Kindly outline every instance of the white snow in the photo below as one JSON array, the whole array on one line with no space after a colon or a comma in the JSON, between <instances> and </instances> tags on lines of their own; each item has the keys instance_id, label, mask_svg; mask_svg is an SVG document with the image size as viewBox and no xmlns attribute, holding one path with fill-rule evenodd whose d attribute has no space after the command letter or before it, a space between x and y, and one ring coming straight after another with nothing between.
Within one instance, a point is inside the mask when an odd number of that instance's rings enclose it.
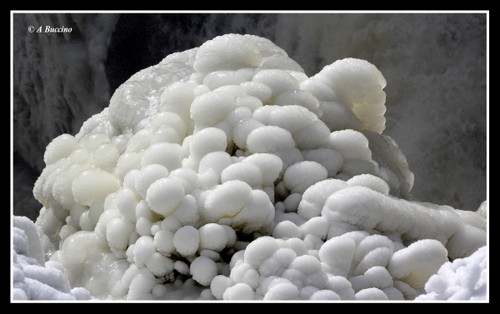
<instances>
[{"instance_id":1,"label":"white snow","mask_svg":"<svg viewBox=\"0 0 500 314\"><path fill-rule=\"evenodd\" d=\"M151 184L147 190L145 199L151 210L165 217L169 216L180 204L184 198L185 192L183 184L179 181L175 179L165 178L160 178Z\"/></svg>"},{"instance_id":2,"label":"white snow","mask_svg":"<svg viewBox=\"0 0 500 314\"><path fill-rule=\"evenodd\" d=\"M14 224L13 233L13 257L12 280L13 280L11 294L12 299L17 301L26 300L90 300L91 296L86 289L79 287L71 287L68 280L65 275L64 270L59 263L55 262L45 261L45 254L43 253L37 229L34 223L26 217L21 217L15 216L13 220Z\"/></svg>"},{"instance_id":3,"label":"white snow","mask_svg":"<svg viewBox=\"0 0 500 314\"><path fill-rule=\"evenodd\" d=\"M487 284L488 280L488 248L485 246L480 248L471 255L465 258L456 259L452 262L447 262L441 266L437 272L429 279L425 285L425 289L426 293L421 295L415 299L419 301L432 300L486 300L488 296Z\"/></svg>"},{"instance_id":4,"label":"white snow","mask_svg":"<svg viewBox=\"0 0 500 314\"><path fill-rule=\"evenodd\" d=\"M217 274L218 270L217 269L217 264L211 259L204 256L200 256L193 260L190 266L190 272L192 275L194 280L204 286L209 286L212 280Z\"/></svg>"},{"instance_id":5,"label":"white snow","mask_svg":"<svg viewBox=\"0 0 500 314\"><path fill-rule=\"evenodd\" d=\"M419 288L423 286L432 274L436 273L440 266L446 262L447 262L447 251L439 241L431 239L425 239L413 243L409 246L396 252L391 258L388 265L388 272L395 278L400 279L406 282L414 288Z\"/></svg>"},{"instance_id":6,"label":"white snow","mask_svg":"<svg viewBox=\"0 0 500 314\"><path fill-rule=\"evenodd\" d=\"M200 242L200 238L199 231L195 228L191 226L184 226L175 232L173 239L173 243L175 247L179 254L186 257L191 256L195 254L199 247Z\"/></svg>"},{"instance_id":7,"label":"white snow","mask_svg":"<svg viewBox=\"0 0 500 314\"><path fill-rule=\"evenodd\" d=\"M221 251L225 247L228 242L228 235L225 228L218 224L212 223L203 225L199 230L200 234L200 248L205 249L216 251Z\"/></svg>"},{"instance_id":8,"label":"white snow","mask_svg":"<svg viewBox=\"0 0 500 314\"><path fill-rule=\"evenodd\" d=\"M263 126L251 131L248 135L246 145L248 149L252 153L267 153L280 151L296 147L290 132L280 127L274 126Z\"/></svg>"}]
</instances>

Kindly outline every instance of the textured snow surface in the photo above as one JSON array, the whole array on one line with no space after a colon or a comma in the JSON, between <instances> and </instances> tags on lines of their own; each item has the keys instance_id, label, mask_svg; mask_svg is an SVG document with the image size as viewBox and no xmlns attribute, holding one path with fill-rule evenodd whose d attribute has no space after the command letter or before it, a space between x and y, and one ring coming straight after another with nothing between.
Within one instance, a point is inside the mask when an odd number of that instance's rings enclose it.
<instances>
[{"instance_id":1,"label":"textured snow surface","mask_svg":"<svg viewBox=\"0 0 500 314\"><path fill-rule=\"evenodd\" d=\"M487 298L488 258L488 251L487 247L482 247L468 257L454 260L453 262L448 262L442 265L438 272L429 279L425 286L426 293L417 297L416 300L483 300Z\"/></svg>"},{"instance_id":2,"label":"textured snow surface","mask_svg":"<svg viewBox=\"0 0 500 314\"><path fill-rule=\"evenodd\" d=\"M71 288L61 264L51 261L45 262L45 255L42 249L38 232L34 223L26 217L15 216L13 219L13 266L12 270L13 288L11 292L11 296L13 300L88 300L91 298L89 293L86 289L79 287Z\"/></svg>"},{"instance_id":3,"label":"textured snow surface","mask_svg":"<svg viewBox=\"0 0 500 314\"><path fill-rule=\"evenodd\" d=\"M41 246L51 261L63 265L70 287L84 287L95 299L305 300L411 300L423 293L426 282L445 262L468 256L486 244L486 203L476 212L465 212L451 207L405 200L415 181L404 156L390 137L381 134L385 127L385 78L375 66L364 60L349 58L338 60L310 77L280 48L267 39L251 35L228 34L214 38L197 48L169 55L158 64L138 72L116 90L108 107L85 122L77 135L62 134L47 146L44 156L45 167L32 192L43 207L36 222L41 234Z\"/></svg>"}]
</instances>

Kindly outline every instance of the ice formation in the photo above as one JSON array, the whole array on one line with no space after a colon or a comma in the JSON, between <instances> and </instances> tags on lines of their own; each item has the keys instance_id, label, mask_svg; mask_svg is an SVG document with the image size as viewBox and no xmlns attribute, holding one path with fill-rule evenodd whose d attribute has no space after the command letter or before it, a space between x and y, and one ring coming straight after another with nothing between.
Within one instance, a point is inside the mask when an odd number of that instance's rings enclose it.
<instances>
[{"instance_id":1,"label":"ice formation","mask_svg":"<svg viewBox=\"0 0 500 314\"><path fill-rule=\"evenodd\" d=\"M416 299L420 301L429 300L483 300L487 298L487 280L488 276L487 259L487 247L482 247L468 257L457 259L452 262L448 262L442 265L438 272L431 277L427 282L425 286L426 294L419 295Z\"/></svg>"},{"instance_id":2,"label":"ice formation","mask_svg":"<svg viewBox=\"0 0 500 314\"><path fill-rule=\"evenodd\" d=\"M45 254L42 248L39 235L35 225L32 221L25 217L18 216L13 219L14 226L13 231L13 244L14 244L12 277L13 281L12 298L18 300L88 300L91 298L89 293L86 289L79 287L71 288L61 264L54 261L45 261Z\"/></svg>"},{"instance_id":3,"label":"ice formation","mask_svg":"<svg viewBox=\"0 0 500 314\"><path fill-rule=\"evenodd\" d=\"M414 181L403 154L391 139L381 134L385 126L385 79L375 66L364 60L349 58L336 61L312 77L307 77L301 67L282 50L267 39L251 35L228 34L214 38L197 48L170 55L156 65L138 72L116 90L107 109L87 120L77 135L62 134L48 145L44 157L46 167L34 186L34 196L44 205L36 223L42 231L42 247L51 262L63 265L71 287L84 287L97 299L314 300L394 300L413 299L424 292L427 280L450 260L467 257L486 244L486 208L473 212L406 200Z\"/></svg>"}]
</instances>

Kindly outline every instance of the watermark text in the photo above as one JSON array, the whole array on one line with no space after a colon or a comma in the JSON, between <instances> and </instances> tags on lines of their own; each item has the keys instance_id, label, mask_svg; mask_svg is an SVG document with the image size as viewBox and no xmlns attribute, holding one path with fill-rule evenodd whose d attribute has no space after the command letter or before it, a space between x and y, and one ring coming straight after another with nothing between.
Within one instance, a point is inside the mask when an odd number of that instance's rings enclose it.
<instances>
[{"instance_id":1,"label":"watermark text","mask_svg":"<svg viewBox=\"0 0 500 314\"><path fill-rule=\"evenodd\" d=\"M46 25L44 26L40 26L36 27L32 25L29 25L27 29L29 33L70 33L72 32L72 28L63 26L55 27Z\"/></svg>"}]
</instances>

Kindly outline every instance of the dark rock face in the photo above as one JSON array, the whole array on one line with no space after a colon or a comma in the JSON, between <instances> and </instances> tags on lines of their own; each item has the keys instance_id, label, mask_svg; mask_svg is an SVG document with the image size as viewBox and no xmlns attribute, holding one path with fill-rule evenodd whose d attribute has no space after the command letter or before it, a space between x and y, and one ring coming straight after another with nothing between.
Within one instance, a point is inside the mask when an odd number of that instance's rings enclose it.
<instances>
[{"instance_id":1,"label":"dark rock face","mask_svg":"<svg viewBox=\"0 0 500 314\"><path fill-rule=\"evenodd\" d=\"M75 133L88 117L102 110L109 103L110 91L103 64L106 57L109 38L116 22L118 16L111 15L29 14L14 14L14 102L13 107L14 117L14 183L15 213L26 215L31 218L36 218L40 205L32 198L31 191L34 181L44 166L43 157L45 148L52 139L62 133ZM45 33L45 26L56 27L71 27L71 33ZM28 32L30 25L41 32Z\"/></svg>"}]
</instances>

